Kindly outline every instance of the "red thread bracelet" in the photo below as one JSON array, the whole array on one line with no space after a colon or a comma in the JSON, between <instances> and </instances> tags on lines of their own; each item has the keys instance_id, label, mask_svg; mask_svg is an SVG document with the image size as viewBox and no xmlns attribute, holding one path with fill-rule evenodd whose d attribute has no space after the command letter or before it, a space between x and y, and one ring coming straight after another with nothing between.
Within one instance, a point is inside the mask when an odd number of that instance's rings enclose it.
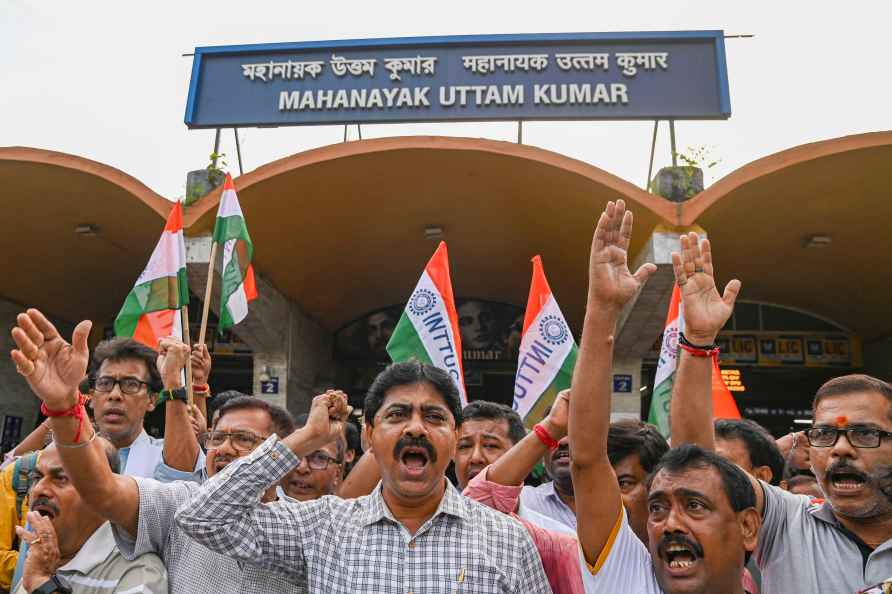
<instances>
[{"instance_id":1,"label":"red thread bracelet","mask_svg":"<svg viewBox=\"0 0 892 594\"><path fill-rule=\"evenodd\" d=\"M556 450L559 446L559 442L552 437L546 428L539 424L533 426L533 431L541 442L550 450Z\"/></svg>"},{"instance_id":2,"label":"red thread bracelet","mask_svg":"<svg viewBox=\"0 0 892 594\"><path fill-rule=\"evenodd\" d=\"M721 350L717 347L709 349L705 349L693 347L685 344L679 343L680 347L692 355L696 357L708 358L717 358Z\"/></svg>"},{"instance_id":3,"label":"red thread bracelet","mask_svg":"<svg viewBox=\"0 0 892 594\"><path fill-rule=\"evenodd\" d=\"M48 409L45 402L41 404L40 410L43 415L50 418L55 417L61 417L70 416L78 419L78 426L76 435L73 443L79 443L81 437L81 433L86 415L84 405L88 399L84 395L78 392L78 397L77 401L71 408L60 411L55 411Z\"/></svg>"}]
</instances>

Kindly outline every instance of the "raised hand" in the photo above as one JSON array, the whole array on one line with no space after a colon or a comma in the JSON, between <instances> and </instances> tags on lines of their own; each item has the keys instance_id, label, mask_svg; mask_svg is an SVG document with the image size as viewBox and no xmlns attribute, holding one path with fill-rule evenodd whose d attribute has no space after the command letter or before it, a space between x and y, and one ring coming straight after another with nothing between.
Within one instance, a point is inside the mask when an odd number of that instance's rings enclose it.
<instances>
[{"instance_id":1,"label":"raised hand","mask_svg":"<svg viewBox=\"0 0 892 594\"><path fill-rule=\"evenodd\" d=\"M642 265L633 275L628 268L628 250L632 232L633 218L631 211L627 211L623 199L616 202L608 202L607 206L599 218L592 242L589 267L589 301L591 305L617 313L631 300L644 284L651 273L656 272L656 266L650 263Z\"/></svg>"},{"instance_id":2,"label":"raised hand","mask_svg":"<svg viewBox=\"0 0 892 594\"><path fill-rule=\"evenodd\" d=\"M569 411L570 390L566 389L558 393L547 417L543 419L542 423L554 439L559 440L567 435Z\"/></svg>"},{"instance_id":3,"label":"raised hand","mask_svg":"<svg viewBox=\"0 0 892 594\"><path fill-rule=\"evenodd\" d=\"M192 348L190 359L190 363L192 367L192 372L193 384L201 386L206 385L211 370L212 360L206 345L202 343L196 343Z\"/></svg>"},{"instance_id":4,"label":"raised hand","mask_svg":"<svg viewBox=\"0 0 892 594\"><path fill-rule=\"evenodd\" d=\"M734 304L741 288L741 281L734 279L727 284L722 295L718 293L715 282L710 242L706 239L701 240L696 233L692 232L681 236L681 253L673 252L672 259L676 282L679 286L684 313L684 333L690 342L703 346L712 344L733 312Z\"/></svg>"},{"instance_id":5,"label":"raised hand","mask_svg":"<svg viewBox=\"0 0 892 594\"><path fill-rule=\"evenodd\" d=\"M304 447L308 449L308 453L313 451L342 435L344 430L344 424L350 412L350 408L347 403L347 397L344 392L337 390L328 390L324 394L318 395L313 399L306 424L301 430L304 435Z\"/></svg>"},{"instance_id":6,"label":"raised hand","mask_svg":"<svg viewBox=\"0 0 892 594\"><path fill-rule=\"evenodd\" d=\"M76 327L72 335L72 345L65 341L51 322L37 309L28 309L26 313L17 315L17 324L10 332L17 348L10 352L17 370L27 381L33 392L52 410L66 410L75 404L78 384L85 378L89 356L87 341L92 325L91 321L82 321Z\"/></svg>"},{"instance_id":7,"label":"raised hand","mask_svg":"<svg viewBox=\"0 0 892 594\"><path fill-rule=\"evenodd\" d=\"M159 340L157 363L157 367L162 379L165 389L174 389L182 386L182 378L181 374L189 356L189 346L174 337L167 337Z\"/></svg>"}]
</instances>

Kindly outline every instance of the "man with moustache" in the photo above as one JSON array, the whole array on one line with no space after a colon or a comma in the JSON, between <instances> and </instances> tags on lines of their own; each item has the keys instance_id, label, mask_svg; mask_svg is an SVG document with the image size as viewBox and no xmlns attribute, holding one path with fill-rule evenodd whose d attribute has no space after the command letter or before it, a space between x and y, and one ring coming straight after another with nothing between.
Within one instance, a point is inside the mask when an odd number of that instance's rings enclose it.
<instances>
[{"instance_id":1,"label":"man with moustache","mask_svg":"<svg viewBox=\"0 0 892 594\"><path fill-rule=\"evenodd\" d=\"M244 562L261 565L306 584L312 592L351 593L466 591L491 594L497 592L537 593L550 591L536 550L524 529L506 516L461 496L443 475L454 452L462 419L458 390L447 372L414 360L390 365L374 381L365 400L365 434L383 478L371 495L349 500L328 496L314 501L257 506L261 491L278 481L317 447L310 444L340 430L348 409L344 394L317 396L306 426L281 441L271 437L253 453L206 483L195 497L177 512L177 524L203 545Z\"/></svg>"},{"instance_id":2,"label":"man with moustache","mask_svg":"<svg viewBox=\"0 0 892 594\"><path fill-rule=\"evenodd\" d=\"M762 572L763 594L798 592L853 592L892 576L892 386L880 379L856 374L831 379L818 389L813 404L813 427L806 431L811 466L826 499L821 503L751 478L762 523L754 556ZM672 398L672 423L673 441L696 443L709 450L716 446L711 414L711 359L696 354L709 352L734 303L718 295L713 277L710 243L693 235L682 238L682 253L672 255L677 283L681 288L686 317L686 340L695 346L681 353ZM696 307L696 315L689 315L688 304Z\"/></svg>"},{"instance_id":3,"label":"man with moustache","mask_svg":"<svg viewBox=\"0 0 892 594\"><path fill-rule=\"evenodd\" d=\"M516 411L504 404L478 400L466 405L462 411L462 422L455 457L455 473L459 489L464 489L473 477L508 451L526 436L526 431L522 420Z\"/></svg>"},{"instance_id":4,"label":"man with moustache","mask_svg":"<svg viewBox=\"0 0 892 594\"><path fill-rule=\"evenodd\" d=\"M31 510L28 514L29 529L17 528L18 535L29 544L23 575L15 594L44 594L68 592L79 594L136 593L163 594L168 593L167 572L160 558L151 552L127 561L118 549L110 525L83 501L62 465L59 449L71 446L60 442L44 449L32 474ZM103 438L97 438L94 443L104 454L104 462L111 473L117 473L120 465L116 449Z\"/></svg>"},{"instance_id":5,"label":"man with moustache","mask_svg":"<svg viewBox=\"0 0 892 594\"><path fill-rule=\"evenodd\" d=\"M592 242L589 269L589 287L585 320L573 380L573 396L570 400L569 431L577 509L584 510L578 516L577 531L582 553L583 579L588 593L634 592L638 594L742 594L744 590L741 578L747 554L755 548L759 519L755 509L755 495L744 472L719 456L690 445L667 452L647 485L647 545L643 544L631 528L620 487L616 480L604 480L616 474L608 454L608 438L613 348L617 321L624 306L634 298L656 266L646 263L633 275L626 264L633 220L622 201L610 202L600 218Z\"/></svg>"},{"instance_id":6,"label":"man with moustache","mask_svg":"<svg viewBox=\"0 0 892 594\"><path fill-rule=\"evenodd\" d=\"M341 481L346 447L346 439L344 435L340 435L303 458L300 463L282 480L277 492L281 499L283 495L298 501L311 501L327 495L336 493ZM306 425L308 415L304 414L297 417L294 427L299 428ZM277 434L287 436L289 432L284 434L277 432Z\"/></svg>"},{"instance_id":7,"label":"man with moustache","mask_svg":"<svg viewBox=\"0 0 892 594\"><path fill-rule=\"evenodd\" d=\"M305 584L292 582L254 565L241 565L235 560L206 548L186 535L174 522L174 512L199 490L199 485L191 481L164 483L151 479L118 475L111 472L101 445L89 423L84 423L83 399L78 397L77 386L86 369L88 357L87 339L92 323L84 321L76 327L70 344L64 341L56 329L41 312L31 309L17 317L18 324L11 332L18 348L11 353L18 370L52 415L51 424L55 440L80 447L58 449L67 475L88 508L111 523L115 541L126 559L135 559L147 553L157 553L167 566L170 591L175 594L217 594L224 592L305 594ZM278 416L271 405L260 399L245 397L231 399L221 409L213 430L203 437L207 451L205 469L208 476L214 477L234 461L245 456L279 428ZM166 339L161 342L158 363L161 379L167 390L181 389L181 370L189 358L189 346L175 340ZM194 439L185 402L176 399L166 403L168 431ZM274 487L262 492L263 499L270 502L275 496Z\"/></svg>"}]
</instances>

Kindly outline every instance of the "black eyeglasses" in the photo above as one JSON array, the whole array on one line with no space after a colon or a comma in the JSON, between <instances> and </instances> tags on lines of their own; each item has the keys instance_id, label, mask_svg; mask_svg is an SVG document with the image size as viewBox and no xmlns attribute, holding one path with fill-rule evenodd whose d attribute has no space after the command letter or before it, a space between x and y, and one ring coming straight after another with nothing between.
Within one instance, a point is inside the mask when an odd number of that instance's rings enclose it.
<instances>
[{"instance_id":1,"label":"black eyeglasses","mask_svg":"<svg viewBox=\"0 0 892 594\"><path fill-rule=\"evenodd\" d=\"M341 464L342 460L332 457L321 451L316 451L304 457L307 461L308 467L312 470L326 470L330 463Z\"/></svg>"},{"instance_id":2,"label":"black eyeglasses","mask_svg":"<svg viewBox=\"0 0 892 594\"><path fill-rule=\"evenodd\" d=\"M103 376L95 379L93 383L93 389L98 392L103 393L111 393L117 384L120 388L121 393L128 395L135 395L139 393L144 385L148 387L149 383L132 377L125 377L118 379L108 376Z\"/></svg>"},{"instance_id":3,"label":"black eyeglasses","mask_svg":"<svg viewBox=\"0 0 892 594\"><path fill-rule=\"evenodd\" d=\"M845 434L850 445L856 448L876 448L880 446L883 438L892 436L892 432L867 427L839 428L827 426L819 426L806 430L805 434L810 446L815 447L831 447L836 444L841 434Z\"/></svg>"},{"instance_id":4,"label":"black eyeglasses","mask_svg":"<svg viewBox=\"0 0 892 594\"><path fill-rule=\"evenodd\" d=\"M266 438L257 435L248 431L236 431L232 432L212 431L203 434L201 437L201 443L207 450L220 448L228 439L235 450L240 453L246 453L253 450L256 446Z\"/></svg>"}]
</instances>

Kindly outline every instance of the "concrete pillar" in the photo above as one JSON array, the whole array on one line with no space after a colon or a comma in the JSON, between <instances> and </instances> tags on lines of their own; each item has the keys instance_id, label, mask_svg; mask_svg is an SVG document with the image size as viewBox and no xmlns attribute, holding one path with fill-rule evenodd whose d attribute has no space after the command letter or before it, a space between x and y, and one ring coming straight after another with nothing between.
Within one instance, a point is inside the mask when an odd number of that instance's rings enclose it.
<instances>
[{"instance_id":1,"label":"concrete pillar","mask_svg":"<svg viewBox=\"0 0 892 594\"><path fill-rule=\"evenodd\" d=\"M255 270L258 298L250 304L248 318L233 328L233 332L252 349L254 361L254 394L276 404L285 406L294 414L308 412L315 386L331 382L334 372L332 334L303 312L299 305L291 301ZM186 239L187 265L190 286L193 292L203 298L207 278L211 241L210 235ZM211 309L219 315L220 307L219 273L212 291Z\"/></svg>"},{"instance_id":2,"label":"concrete pillar","mask_svg":"<svg viewBox=\"0 0 892 594\"><path fill-rule=\"evenodd\" d=\"M663 330L669 303L674 284L674 276L671 260L671 252L680 250L680 234L694 231L705 238L705 231L699 227L682 228L658 225L630 267L633 272L643 263L650 262L657 266L657 270L632 302L624 308L617 326L615 349L614 387L626 388L625 378L616 378L620 375L633 377L630 392L613 392L612 415L639 417L641 404L640 387L642 359Z\"/></svg>"}]
</instances>

